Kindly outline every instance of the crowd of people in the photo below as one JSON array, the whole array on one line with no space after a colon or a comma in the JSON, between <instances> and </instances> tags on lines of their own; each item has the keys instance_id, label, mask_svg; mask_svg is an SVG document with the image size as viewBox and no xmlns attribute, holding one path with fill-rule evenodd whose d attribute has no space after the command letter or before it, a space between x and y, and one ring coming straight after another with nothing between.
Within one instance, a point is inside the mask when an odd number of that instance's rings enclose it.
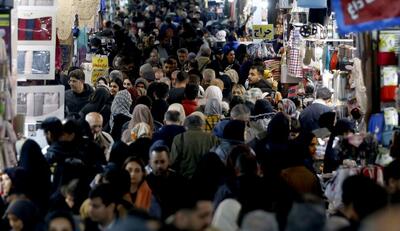
<instances>
[{"instance_id":1,"label":"crowd of people","mask_svg":"<svg viewBox=\"0 0 400 231\"><path fill-rule=\"evenodd\" d=\"M0 212L2 219L0 230L27 231L45 230L56 231L132 230L193 231L218 230L225 231L330 230L387 230L384 225L391 227L398 225L399 209L393 206L399 201L400 184L399 137L400 133L396 133L390 151L394 161L383 170L384 181L378 184L377 176L355 173L339 181L325 179L330 173L340 171L344 160L351 159L355 165L373 165L378 155L377 141L370 135L363 137L362 144L354 145L350 138L363 131L359 108L352 109L348 118L337 118L331 104L332 93L328 88L307 86L303 93L284 99L281 87L266 70L262 59L251 56L246 52L246 45L237 42L237 34L244 34L245 27L207 25L207 21L217 16L210 12L201 12L202 5L195 0L175 1L142 1L134 0L125 8L118 8L114 20L105 22L104 27L91 41L91 52L108 56L111 66L109 75L97 79L93 86L86 84L84 72L78 67L71 68L58 80L66 86L64 122L54 116L41 123L48 145L43 151L35 141L26 138L18 151L18 166L5 169L1 175L1 197ZM341 182L328 188L340 188L339 203L333 211L326 195L326 181ZM102 45L102 37L114 39L116 43L110 47ZM381 212L369 219L377 210Z\"/></svg>"}]
</instances>

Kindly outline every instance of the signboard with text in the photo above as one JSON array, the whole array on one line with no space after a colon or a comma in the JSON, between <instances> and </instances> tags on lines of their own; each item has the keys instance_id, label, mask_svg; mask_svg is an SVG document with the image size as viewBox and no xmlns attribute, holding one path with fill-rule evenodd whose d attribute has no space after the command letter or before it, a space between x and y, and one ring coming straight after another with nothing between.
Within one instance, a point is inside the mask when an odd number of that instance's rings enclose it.
<instances>
[{"instance_id":1,"label":"signboard with text","mask_svg":"<svg viewBox=\"0 0 400 231\"><path fill-rule=\"evenodd\" d=\"M269 24L265 25L253 25L252 30L253 28L253 39L262 40L273 40L274 38L274 28L273 24Z\"/></svg>"},{"instance_id":2,"label":"signboard with text","mask_svg":"<svg viewBox=\"0 0 400 231\"><path fill-rule=\"evenodd\" d=\"M108 67L109 69L108 62L108 57L106 56L96 55L92 57L92 68L91 83L94 84L97 80L100 77L109 75L108 74Z\"/></svg>"},{"instance_id":3,"label":"signboard with text","mask_svg":"<svg viewBox=\"0 0 400 231\"><path fill-rule=\"evenodd\" d=\"M332 3L334 11L336 15L338 27L341 34L352 32L359 32L380 29L393 26L400 25L400 3L396 0L333 0Z\"/></svg>"}]
</instances>

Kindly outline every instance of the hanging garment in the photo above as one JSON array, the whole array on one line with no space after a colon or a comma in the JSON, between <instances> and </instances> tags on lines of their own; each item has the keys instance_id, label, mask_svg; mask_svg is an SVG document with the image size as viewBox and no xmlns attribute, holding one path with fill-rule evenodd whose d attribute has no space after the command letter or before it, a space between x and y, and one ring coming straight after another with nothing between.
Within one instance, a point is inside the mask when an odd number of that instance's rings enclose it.
<instances>
[{"instance_id":1,"label":"hanging garment","mask_svg":"<svg viewBox=\"0 0 400 231\"><path fill-rule=\"evenodd\" d=\"M366 113L368 104L368 100L366 92L366 88L364 82L363 74L362 70L361 61L358 57L353 59L353 64L352 77L354 85L350 88L355 88L355 96L358 103L360 107L360 109L362 113Z\"/></svg>"},{"instance_id":2,"label":"hanging garment","mask_svg":"<svg viewBox=\"0 0 400 231\"><path fill-rule=\"evenodd\" d=\"M347 92L346 88L347 84L347 73L340 73L337 77L336 79L337 83L335 84L339 85L337 87L336 95L337 93L338 100L343 101L347 100Z\"/></svg>"},{"instance_id":3,"label":"hanging garment","mask_svg":"<svg viewBox=\"0 0 400 231\"><path fill-rule=\"evenodd\" d=\"M329 65L329 69L332 70L330 71L337 70L338 58L338 52L339 51L335 50L332 55L330 59Z\"/></svg>"},{"instance_id":4,"label":"hanging garment","mask_svg":"<svg viewBox=\"0 0 400 231\"><path fill-rule=\"evenodd\" d=\"M384 117L383 113L378 113L371 115L368 126L368 132L375 135L375 136L379 143L382 139L382 133L384 130Z\"/></svg>"},{"instance_id":5,"label":"hanging garment","mask_svg":"<svg viewBox=\"0 0 400 231\"><path fill-rule=\"evenodd\" d=\"M323 61L324 61L323 65L325 69L326 70L330 70L330 66L331 56L329 49L329 46L325 46L324 48L323 57L324 57Z\"/></svg>"},{"instance_id":6,"label":"hanging garment","mask_svg":"<svg viewBox=\"0 0 400 231\"><path fill-rule=\"evenodd\" d=\"M52 40L52 18L50 17L42 17L40 18L29 19L25 19L19 18L18 21L18 40Z\"/></svg>"},{"instance_id":7,"label":"hanging garment","mask_svg":"<svg viewBox=\"0 0 400 231\"><path fill-rule=\"evenodd\" d=\"M287 59L288 69L288 75L292 77L299 78L303 78L302 63L299 46L300 48L300 34L299 29L293 29L291 32L289 43L289 50Z\"/></svg>"},{"instance_id":8,"label":"hanging garment","mask_svg":"<svg viewBox=\"0 0 400 231\"><path fill-rule=\"evenodd\" d=\"M13 167L17 165L17 160L15 151L14 144L17 140L17 138L12 125L10 122L6 121L1 121L2 125L0 127L0 169L4 169L8 167Z\"/></svg>"}]
</instances>

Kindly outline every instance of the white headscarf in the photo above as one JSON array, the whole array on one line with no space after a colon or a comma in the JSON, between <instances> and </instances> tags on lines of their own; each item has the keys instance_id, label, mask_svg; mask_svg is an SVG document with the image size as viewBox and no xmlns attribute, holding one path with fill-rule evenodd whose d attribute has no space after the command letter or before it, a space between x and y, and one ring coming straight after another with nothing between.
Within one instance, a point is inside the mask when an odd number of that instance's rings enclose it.
<instances>
[{"instance_id":1,"label":"white headscarf","mask_svg":"<svg viewBox=\"0 0 400 231\"><path fill-rule=\"evenodd\" d=\"M241 205L237 200L233 199L226 199L220 203L215 212L212 222L212 226L218 229L218 230L231 231L237 231L239 228L237 224L237 220L241 209Z\"/></svg>"},{"instance_id":2,"label":"white headscarf","mask_svg":"<svg viewBox=\"0 0 400 231\"><path fill-rule=\"evenodd\" d=\"M174 103L169 106L167 111L178 111L180 114L180 121L183 125L183 123L186 118L185 111L182 105L178 103Z\"/></svg>"}]
</instances>

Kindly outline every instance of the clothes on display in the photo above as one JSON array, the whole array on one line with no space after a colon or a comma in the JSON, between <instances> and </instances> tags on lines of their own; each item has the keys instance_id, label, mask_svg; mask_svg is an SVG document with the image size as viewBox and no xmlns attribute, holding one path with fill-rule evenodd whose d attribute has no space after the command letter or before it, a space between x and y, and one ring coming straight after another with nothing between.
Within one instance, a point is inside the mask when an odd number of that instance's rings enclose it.
<instances>
[{"instance_id":1,"label":"clothes on display","mask_svg":"<svg viewBox=\"0 0 400 231\"><path fill-rule=\"evenodd\" d=\"M17 3L20 6L53 6L55 1L56 0L18 0Z\"/></svg>"},{"instance_id":2,"label":"clothes on display","mask_svg":"<svg viewBox=\"0 0 400 231\"><path fill-rule=\"evenodd\" d=\"M52 40L52 17L40 17L42 18L27 19L19 18L18 21L18 40L22 41L27 40Z\"/></svg>"},{"instance_id":3,"label":"clothes on display","mask_svg":"<svg viewBox=\"0 0 400 231\"><path fill-rule=\"evenodd\" d=\"M288 75L295 78L303 78L302 63L302 61L299 48L301 44L301 37L300 33L299 28L294 28L291 32L291 33L288 45L288 55L287 59L288 71Z\"/></svg>"},{"instance_id":4,"label":"clothes on display","mask_svg":"<svg viewBox=\"0 0 400 231\"><path fill-rule=\"evenodd\" d=\"M6 45L3 39L4 38L0 38L0 168L2 169L10 167L16 166L17 162L15 150L14 145L17 140L17 138L12 125L9 121L14 118L14 114L12 109L11 94L11 88L9 76L9 64L6 49Z\"/></svg>"},{"instance_id":5,"label":"clothes on display","mask_svg":"<svg viewBox=\"0 0 400 231\"><path fill-rule=\"evenodd\" d=\"M18 74L24 75L25 74L49 74L50 72L50 51L18 51L17 64L17 68Z\"/></svg>"}]
</instances>

